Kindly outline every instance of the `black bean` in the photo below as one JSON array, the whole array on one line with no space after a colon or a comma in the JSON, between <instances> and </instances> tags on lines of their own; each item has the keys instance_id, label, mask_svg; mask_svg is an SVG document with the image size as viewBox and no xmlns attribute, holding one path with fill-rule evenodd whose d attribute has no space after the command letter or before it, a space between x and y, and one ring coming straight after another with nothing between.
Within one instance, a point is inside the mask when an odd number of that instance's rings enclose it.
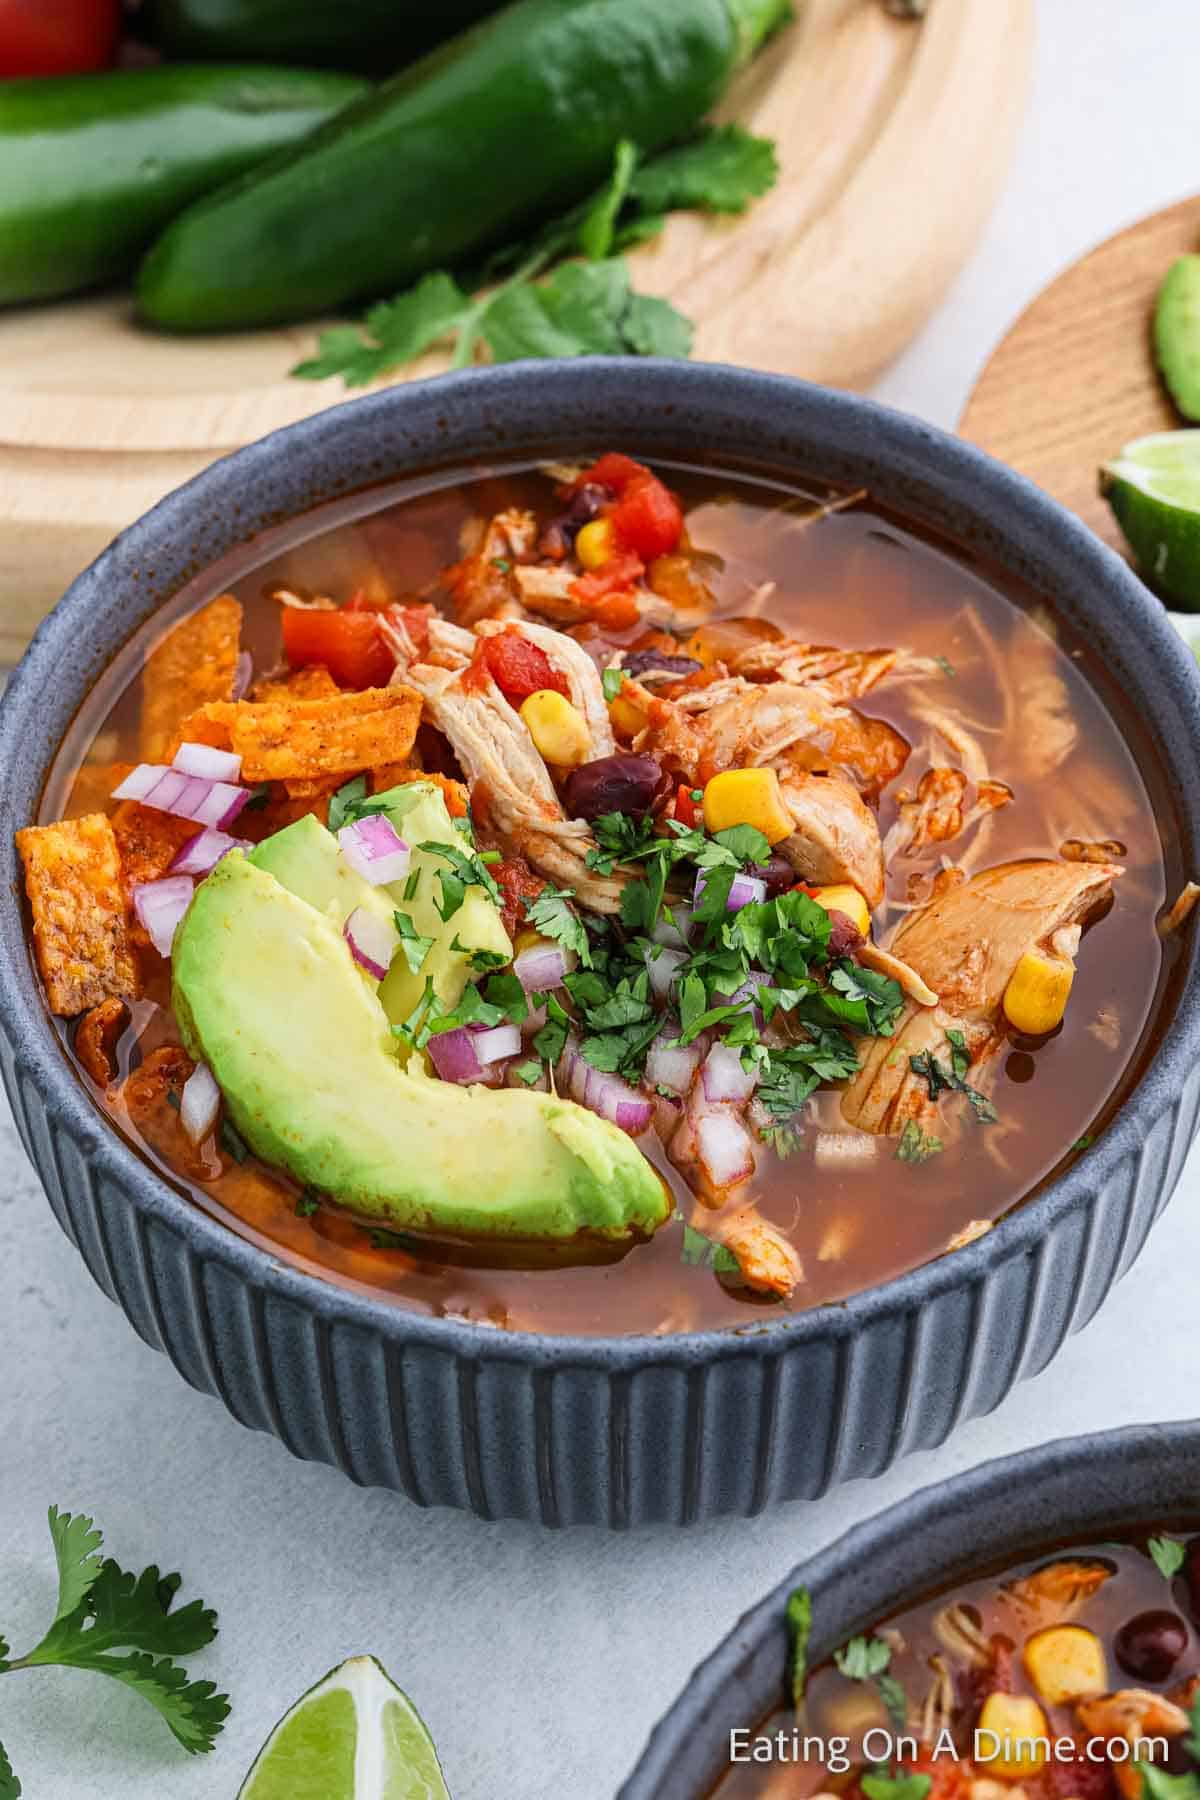
<instances>
[{"instance_id":1,"label":"black bean","mask_svg":"<svg viewBox=\"0 0 1200 1800\"><path fill-rule=\"evenodd\" d=\"M563 800L568 816L593 820L607 813L618 812L637 816L645 814L651 807L660 789L662 770L654 757L625 752L617 753L583 765L572 772L563 787Z\"/></svg>"},{"instance_id":2,"label":"black bean","mask_svg":"<svg viewBox=\"0 0 1200 1800\"><path fill-rule=\"evenodd\" d=\"M746 873L764 881L768 897L773 897L790 890L795 887L800 879L792 865L779 853L773 852L765 865L749 865Z\"/></svg>"},{"instance_id":3,"label":"black bean","mask_svg":"<svg viewBox=\"0 0 1200 1800\"><path fill-rule=\"evenodd\" d=\"M1159 1608L1139 1613L1121 1626L1114 1638L1114 1651L1121 1668L1137 1682L1160 1683L1168 1679L1188 1645L1188 1629L1182 1618L1173 1611Z\"/></svg>"},{"instance_id":4,"label":"black bean","mask_svg":"<svg viewBox=\"0 0 1200 1800\"><path fill-rule=\"evenodd\" d=\"M629 652L624 658L622 665L627 674L634 679L639 679L648 672L665 672L681 679L701 669L703 665L696 659L681 655L675 656L653 649Z\"/></svg>"}]
</instances>

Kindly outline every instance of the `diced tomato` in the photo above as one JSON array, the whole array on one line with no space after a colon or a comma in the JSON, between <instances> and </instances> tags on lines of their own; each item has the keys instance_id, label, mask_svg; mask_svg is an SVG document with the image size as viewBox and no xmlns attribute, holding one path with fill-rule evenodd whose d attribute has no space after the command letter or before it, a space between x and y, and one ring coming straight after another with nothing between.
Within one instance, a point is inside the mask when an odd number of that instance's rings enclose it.
<instances>
[{"instance_id":1,"label":"diced tomato","mask_svg":"<svg viewBox=\"0 0 1200 1800\"><path fill-rule=\"evenodd\" d=\"M690 784L680 784L677 789L674 805L674 816L682 824L691 829L697 828L701 819L701 808L692 798L693 789Z\"/></svg>"},{"instance_id":2,"label":"diced tomato","mask_svg":"<svg viewBox=\"0 0 1200 1800\"><path fill-rule=\"evenodd\" d=\"M598 568L579 577L571 585L570 591L573 597L599 620L615 628L636 623L640 615L632 595L623 593L639 581L645 570L640 558L631 552L622 550L612 556ZM605 608L602 604L607 598L621 595L629 600L629 605L619 610L622 616L618 617L612 608Z\"/></svg>"},{"instance_id":3,"label":"diced tomato","mask_svg":"<svg viewBox=\"0 0 1200 1800\"><path fill-rule=\"evenodd\" d=\"M46 76L84 72L108 66L115 53L120 21L120 0L0 0L0 77Z\"/></svg>"},{"instance_id":4,"label":"diced tomato","mask_svg":"<svg viewBox=\"0 0 1200 1800\"><path fill-rule=\"evenodd\" d=\"M535 899L546 886L545 880L535 873L521 856L511 856L492 866L491 872L501 892L503 923L511 938L526 921L524 901Z\"/></svg>"},{"instance_id":5,"label":"diced tomato","mask_svg":"<svg viewBox=\"0 0 1200 1800\"><path fill-rule=\"evenodd\" d=\"M516 632L507 631L482 639L477 655L479 662L488 672L511 704L518 707L531 693L551 688L569 699L570 691L565 675L556 670L543 650Z\"/></svg>"},{"instance_id":6,"label":"diced tomato","mask_svg":"<svg viewBox=\"0 0 1200 1800\"><path fill-rule=\"evenodd\" d=\"M648 563L675 550L679 543L683 528L683 515L678 500L658 478L647 472L639 475L629 483L619 497L610 517L618 542Z\"/></svg>"},{"instance_id":7,"label":"diced tomato","mask_svg":"<svg viewBox=\"0 0 1200 1800\"><path fill-rule=\"evenodd\" d=\"M297 667L312 663L324 664L337 682L345 687L360 689L387 685L395 666L395 659L380 631L378 614L365 611L321 611L285 606L282 621L284 651L290 666Z\"/></svg>"},{"instance_id":8,"label":"diced tomato","mask_svg":"<svg viewBox=\"0 0 1200 1800\"><path fill-rule=\"evenodd\" d=\"M632 480L651 473L644 465L621 453L611 452L602 456L592 467L581 474L574 484L574 491L588 485L604 486L619 497Z\"/></svg>"}]
</instances>

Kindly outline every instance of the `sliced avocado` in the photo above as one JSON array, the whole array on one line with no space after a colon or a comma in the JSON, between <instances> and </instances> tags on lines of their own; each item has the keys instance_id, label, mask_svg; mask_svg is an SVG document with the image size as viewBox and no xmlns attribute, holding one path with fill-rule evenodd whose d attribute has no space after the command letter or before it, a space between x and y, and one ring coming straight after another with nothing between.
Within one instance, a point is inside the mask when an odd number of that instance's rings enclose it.
<instances>
[{"instance_id":1,"label":"sliced avocado","mask_svg":"<svg viewBox=\"0 0 1200 1800\"><path fill-rule=\"evenodd\" d=\"M200 886L177 933L173 953L174 1004L186 1045L216 1076L235 1126L258 1155L358 1213L407 1231L471 1237L564 1240L591 1233L617 1244L654 1231L669 1217L670 1200L655 1170L623 1132L569 1101L526 1089L461 1088L400 1067L388 1020L372 987L360 979L337 925L239 852L232 852Z\"/></svg>"},{"instance_id":2,"label":"sliced avocado","mask_svg":"<svg viewBox=\"0 0 1200 1800\"><path fill-rule=\"evenodd\" d=\"M509 960L514 952L498 909L482 887L468 887L461 906L447 921L442 919L435 903L440 894L437 871L448 866L442 858L417 848L423 842L444 842L467 849L466 839L454 828L440 790L431 784L415 783L390 790L378 798L391 802L386 814L413 851L408 878L391 886L371 887L341 856L336 838L310 814L265 840L249 854L249 861L271 873L281 884L341 927L354 908L362 906L391 923L396 909L411 917L417 934L435 940L419 970L413 971L404 957L398 957L380 987L380 998L390 1021L409 1017L431 979L439 999L449 1008L458 1003L473 970L469 952L483 950Z\"/></svg>"}]
</instances>

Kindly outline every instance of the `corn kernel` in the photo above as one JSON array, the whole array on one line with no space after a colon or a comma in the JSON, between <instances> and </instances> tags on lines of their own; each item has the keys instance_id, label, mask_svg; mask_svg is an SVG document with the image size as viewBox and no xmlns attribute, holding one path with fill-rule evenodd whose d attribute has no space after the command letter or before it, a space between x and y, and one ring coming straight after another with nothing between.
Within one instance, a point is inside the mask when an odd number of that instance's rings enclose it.
<instances>
[{"instance_id":1,"label":"corn kernel","mask_svg":"<svg viewBox=\"0 0 1200 1800\"><path fill-rule=\"evenodd\" d=\"M1065 959L1054 958L1037 951L1029 951L1021 957L1007 985L1003 998L1003 1010L1010 1023L1017 1031L1030 1036L1040 1036L1055 1029L1062 1022L1074 977L1074 965Z\"/></svg>"},{"instance_id":2,"label":"corn kernel","mask_svg":"<svg viewBox=\"0 0 1200 1800\"><path fill-rule=\"evenodd\" d=\"M1048 1722L1040 1704L1030 1696L993 1693L986 1699L980 1712L975 1741L977 1759L993 1779L1016 1783L1036 1775L1047 1759ZM991 1740L980 1736L986 1733L994 1734Z\"/></svg>"},{"instance_id":3,"label":"corn kernel","mask_svg":"<svg viewBox=\"0 0 1200 1800\"><path fill-rule=\"evenodd\" d=\"M648 715L642 707L622 693L618 693L609 705L609 715L614 731L625 739L632 739L646 729L649 722Z\"/></svg>"},{"instance_id":4,"label":"corn kernel","mask_svg":"<svg viewBox=\"0 0 1200 1800\"><path fill-rule=\"evenodd\" d=\"M605 516L588 522L576 534L575 547L577 558L585 570L597 570L609 561L615 550L615 534L611 520Z\"/></svg>"},{"instance_id":5,"label":"corn kernel","mask_svg":"<svg viewBox=\"0 0 1200 1800\"><path fill-rule=\"evenodd\" d=\"M814 890L812 897L828 911L838 911L850 919L863 937L869 936L871 920L870 912L864 897L857 888L849 884L823 886Z\"/></svg>"},{"instance_id":6,"label":"corn kernel","mask_svg":"<svg viewBox=\"0 0 1200 1800\"><path fill-rule=\"evenodd\" d=\"M1047 1627L1033 1634L1026 1642L1023 1657L1026 1672L1042 1700L1052 1706L1066 1705L1081 1699L1099 1696L1107 1691L1108 1681L1104 1647L1094 1632L1076 1624Z\"/></svg>"},{"instance_id":7,"label":"corn kernel","mask_svg":"<svg viewBox=\"0 0 1200 1800\"><path fill-rule=\"evenodd\" d=\"M575 767L589 759L591 747L590 732L583 716L575 706L556 690L535 690L520 706L520 715L530 733L535 746L546 762L562 767Z\"/></svg>"},{"instance_id":8,"label":"corn kernel","mask_svg":"<svg viewBox=\"0 0 1200 1800\"><path fill-rule=\"evenodd\" d=\"M711 834L742 824L758 828L772 845L791 835L794 825L785 805L775 771L766 768L727 770L711 778L704 789L703 808L705 826Z\"/></svg>"}]
</instances>

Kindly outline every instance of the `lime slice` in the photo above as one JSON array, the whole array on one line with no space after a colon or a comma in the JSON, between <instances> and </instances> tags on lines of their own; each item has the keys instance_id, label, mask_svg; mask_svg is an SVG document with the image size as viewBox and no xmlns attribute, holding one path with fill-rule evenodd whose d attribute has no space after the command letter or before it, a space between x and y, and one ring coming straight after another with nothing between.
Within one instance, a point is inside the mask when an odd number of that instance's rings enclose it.
<instances>
[{"instance_id":1,"label":"lime slice","mask_svg":"<svg viewBox=\"0 0 1200 1800\"><path fill-rule=\"evenodd\" d=\"M334 1669L297 1701L272 1732L240 1789L237 1800L450 1800L432 1739L415 1709L374 1657L353 1657Z\"/></svg>"},{"instance_id":2,"label":"lime slice","mask_svg":"<svg viewBox=\"0 0 1200 1800\"><path fill-rule=\"evenodd\" d=\"M1100 486L1128 540L1142 574L1158 591L1186 611L1200 611L1200 429L1148 435L1125 446L1118 458L1100 468Z\"/></svg>"},{"instance_id":3,"label":"lime slice","mask_svg":"<svg viewBox=\"0 0 1200 1800\"><path fill-rule=\"evenodd\" d=\"M1179 258L1173 265L1160 290L1155 312L1155 346L1162 373L1176 405L1185 418L1200 421L1200 256L1190 255Z\"/></svg>"}]
</instances>

